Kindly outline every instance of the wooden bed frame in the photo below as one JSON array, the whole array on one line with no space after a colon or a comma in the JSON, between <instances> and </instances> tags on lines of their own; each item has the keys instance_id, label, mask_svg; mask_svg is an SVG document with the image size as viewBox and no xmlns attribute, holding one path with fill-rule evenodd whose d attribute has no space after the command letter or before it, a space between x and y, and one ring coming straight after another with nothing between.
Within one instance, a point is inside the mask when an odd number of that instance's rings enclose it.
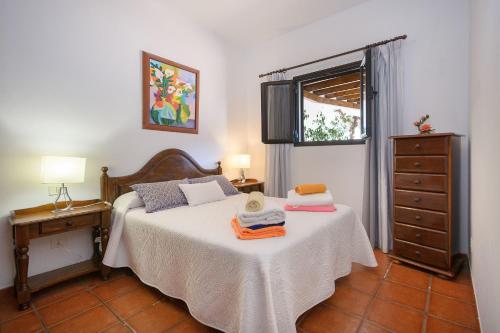
<instances>
[{"instance_id":1,"label":"wooden bed frame","mask_svg":"<svg viewBox=\"0 0 500 333\"><path fill-rule=\"evenodd\" d=\"M221 162L217 161L217 167L213 169L206 169L202 167L186 152L178 149L167 149L158 153L154 156L138 171L132 174L118 177L109 177L107 173L108 167L106 166L102 167L101 182L101 199L111 204L122 194L132 191L130 186L134 184L156 182L199 177L222 174ZM106 281L112 269L112 268L102 264L101 267L101 274ZM107 228L101 236L102 238L104 252L109 238Z\"/></svg>"},{"instance_id":2,"label":"wooden bed frame","mask_svg":"<svg viewBox=\"0 0 500 333\"><path fill-rule=\"evenodd\" d=\"M112 204L117 197L132 190L129 186L139 183L145 183L165 181L187 178L194 178L212 175L218 175L222 174L221 162L217 161L217 167L213 169L206 169L202 167L186 152L178 149L167 149L158 153L154 156L138 171L132 174L118 177L109 177L107 173L108 167L106 166L102 167L101 184L101 199Z\"/></svg>"}]
</instances>

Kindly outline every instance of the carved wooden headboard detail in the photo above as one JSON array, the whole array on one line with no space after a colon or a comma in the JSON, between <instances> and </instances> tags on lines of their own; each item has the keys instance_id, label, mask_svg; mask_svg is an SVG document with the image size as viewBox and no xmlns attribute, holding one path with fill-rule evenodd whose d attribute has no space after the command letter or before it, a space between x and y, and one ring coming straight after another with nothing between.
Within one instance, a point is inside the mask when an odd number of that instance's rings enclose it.
<instances>
[{"instance_id":1,"label":"carved wooden headboard detail","mask_svg":"<svg viewBox=\"0 0 500 333\"><path fill-rule=\"evenodd\" d=\"M167 149L158 153L152 158L137 172L129 175L117 177L109 177L107 173L108 167L105 166L101 168L102 172L101 179L101 199L108 202L113 203L118 196L131 191L130 185L141 183L157 182L187 178L192 178L201 177L209 175L217 175L222 174L221 161L217 162L217 167L213 169L204 169L187 153L178 149Z\"/></svg>"}]
</instances>

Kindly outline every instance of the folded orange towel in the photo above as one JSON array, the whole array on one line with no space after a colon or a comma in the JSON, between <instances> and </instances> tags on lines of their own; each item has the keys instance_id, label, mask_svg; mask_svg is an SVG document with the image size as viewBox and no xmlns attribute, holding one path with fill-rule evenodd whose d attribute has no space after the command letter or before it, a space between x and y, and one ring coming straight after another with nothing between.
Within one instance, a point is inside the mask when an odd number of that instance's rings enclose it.
<instances>
[{"instance_id":1,"label":"folded orange towel","mask_svg":"<svg viewBox=\"0 0 500 333\"><path fill-rule=\"evenodd\" d=\"M327 187L323 184L300 184L295 187L295 192L301 195L311 194L320 193L324 193L327 189Z\"/></svg>"},{"instance_id":2,"label":"folded orange towel","mask_svg":"<svg viewBox=\"0 0 500 333\"><path fill-rule=\"evenodd\" d=\"M256 239L260 239L285 236L287 232L283 226L273 226L256 230L254 230L247 228L241 227L236 217L234 217L231 222L232 227L237 237L238 238L244 240Z\"/></svg>"}]
</instances>

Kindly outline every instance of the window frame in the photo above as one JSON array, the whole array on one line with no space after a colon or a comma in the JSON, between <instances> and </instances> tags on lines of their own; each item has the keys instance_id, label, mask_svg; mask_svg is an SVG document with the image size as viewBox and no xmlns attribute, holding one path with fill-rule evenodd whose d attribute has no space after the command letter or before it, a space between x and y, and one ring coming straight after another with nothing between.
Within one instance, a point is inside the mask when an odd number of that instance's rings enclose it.
<instances>
[{"instance_id":1,"label":"window frame","mask_svg":"<svg viewBox=\"0 0 500 333\"><path fill-rule=\"evenodd\" d=\"M370 63L367 63L371 58L369 53L366 53L365 62L361 61L357 61L310 73L294 77L292 80L295 83L297 99L296 97L295 110L294 145L299 147L304 146L318 146L341 145L356 145L365 144L366 140L371 134L371 114L369 114L371 101L371 84L367 84L371 81L369 73L370 71ZM304 135L303 120L304 116L303 99L304 99L302 85L306 82L316 81L319 79L337 76L342 73L343 74L353 73L357 71L361 71L365 69L365 81L366 88L363 94L363 75L360 86L361 94L365 99L366 111L363 107L363 103L360 103L361 107L360 118L360 124L363 124L363 118L366 114L366 125L365 134L361 139L345 140L319 141L304 141Z\"/></svg>"}]
</instances>

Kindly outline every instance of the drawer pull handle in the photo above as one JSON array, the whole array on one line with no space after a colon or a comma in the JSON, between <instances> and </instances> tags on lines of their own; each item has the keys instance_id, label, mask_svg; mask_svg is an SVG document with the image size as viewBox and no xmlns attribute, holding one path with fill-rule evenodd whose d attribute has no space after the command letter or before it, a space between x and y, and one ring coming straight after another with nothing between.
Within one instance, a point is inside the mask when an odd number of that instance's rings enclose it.
<instances>
[{"instance_id":1,"label":"drawer pull handle","mask_svg":"<svg viewBox=\"0 0 500 333\"><path fill-rule=\"evenodd\" d=\"M417 203L421 201L421 198L419 197L415 197L414 200L416 203Z\"/></svg>"},{"instance_id":2,"label":"drawer pull handle","mask_svg":"<svg viewBox=\"0 0 500 333\"><path fill-rule=\"evenodd\" d=\"M415 254L418 256L422 255L421 254L421 252L417 250L416 252L415 250Z\"/></svg>"},{"instance_id":3,"label":"drawer pull handle","mask_svg":"<svg viewBox=\"0 0 500 333\"><path fill-rule=\"evenodd\" d=\"M415 215L415 220L420 221L421 220L421 216L417 215L416 217Z\"/></svg>"},{"instance_id":4,"label":"drawer pull handle","mask_svg":"<svg viewBox=\"0 0 500 333\"><path fill-rule=\"evenodd\" d=\"M416 185L421 184L421 181L417 179L416 180L415 179L413 183Z\"/></svg>"},{"instance_id":5,"label":"drawer pull handle","mask_svg":"<svg viewBox=\"0 0 500 333\"><path fill-rule=\"evenodd\" d=\"M66 224L66 226L71 227L73 226L73 221L69 220L71 221L67 221Z\"/></svg>"},{"instance_id":6,"label":"drawer pull handle","mask_svg":"<svg viewBox=\"0 0 500 333\"><path fill-rule=\"evenodd\" d=\"M415 143L415 148L418 149L420 149L421 145L417 143L416 145Z\"/></svg>"},{"instance_id":7,"label":"drawer pull handle","mask_svg":"<svg viewBox=\"0 0 500 333\"><path fill-rule=\"evenodd\" d=\"M414 236L417 238L421 238L421 234L419 233L418 233Z\"/></svg>"},{"instance_id":8,"label":"drawer pull handle","mask_svg":"<svg viewBox=\"0 0 500 333\"><path fill-rule=\"evenodd\" d=\"M420 167L421 165L421 163L419 162L414 162L414 166L416 167Z\"/></svg>"}]
</instances>

